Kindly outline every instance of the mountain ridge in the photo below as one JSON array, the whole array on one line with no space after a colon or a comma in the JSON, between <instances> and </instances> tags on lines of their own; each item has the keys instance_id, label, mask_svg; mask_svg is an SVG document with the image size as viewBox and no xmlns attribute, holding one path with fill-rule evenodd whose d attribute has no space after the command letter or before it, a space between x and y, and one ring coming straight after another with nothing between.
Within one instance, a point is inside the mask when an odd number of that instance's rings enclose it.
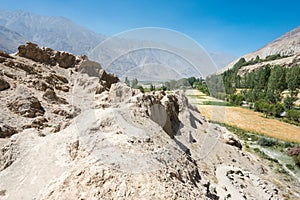
<instances>
[{"instance_id":1,"label":"mountain ridge","mask_svg":"<svg viewBox=\"0 0 300 200\"><path fill-rule=\"evenodd\" d=\"M245 58L246 62L252 59L254 60L258 55L260 59L264 59L268 56L279 54L283 57L292 57L292 59L286 59L286 62L266 62L263 64L257 64L253 65L253 69L254 68L258 68L267 64L272 64L273 66L277 64L286 65L292 64L294 59L298 59L297 58L300 53L300 26L299 26L287 32L286 33L267 44L255 51L244 55L245 56L242 56L230 63L225 67L218 72L219 74L233 67L235 63L237 63L240 58ZM251 67L252 65L249 65L245 67L244 71L251 71ZM280 61L280 59L277 60Z\"/></svg>"},{"instance_id":2,"label":"mountain ridge","mask_svg":"<svg viewBox=\"0 0 300 200\"><path fill-rule=\"evenodd\" d=\"M30 41L37 43L41 46L45 46L62 51L66 51L78 55L83 54L88 55L92 49L94 49L99 43L108 37L98 33L96 33L82 26L77 24L65 17L45 16L35 14L25 11L17 10L19 11L13 11L1 10L0 15L0 25L21 35L26 40L21 42ZM234 56L220 52L210 53L219 69L236 57ZM9 53L16 52L17 48L21 43L13 41L12 42L3 44L2 50L8 51ZM111 49L104 53L108 53L115 50ZM104 61L96 60L101 63Z\"/></svg>"},{"instance_id":3,"label":"mountain ridge","mask_svg":"<svg viewBox=\"0 0 300 200\"><path fill-rule=\"evenodd\" d=\"M20 34L29 41L35 42L42 46L46 46L55 49L63 51L67 51L76 54L85 54L105 38L102 34L95 33L79 25L64 17L46 16L39 15L24 11L0 11L0 25L1 25Z\"/></svg>"}]
</instances>

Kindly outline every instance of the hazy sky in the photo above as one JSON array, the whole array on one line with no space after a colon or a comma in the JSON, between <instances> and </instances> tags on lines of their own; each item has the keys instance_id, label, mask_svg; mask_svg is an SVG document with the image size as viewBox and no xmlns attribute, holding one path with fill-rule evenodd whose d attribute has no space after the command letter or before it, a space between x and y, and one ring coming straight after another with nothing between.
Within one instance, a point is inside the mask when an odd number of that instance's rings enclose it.
<instances>
[{"instance_id":1,"label":"hazy sky","mask_svg":"<svg viewBox=\"0 0 300 200\"><path fill-rule=\"evenodd\" d=\"M62 16L70 19L76 23L102 34L111 35L134 28L147 27L160 27L172 29L183 33L191 37L201 44L207 51L220 51L229 53L238 56L255 50L263 46L288 31L300 25L300 16L299 11L300 5L300 1L294 0L287 0L283 1L273 0L254 0L250 1L240 0L200 0L196 1L182 0L180 1L154 0L60 0L0 0L0 9L23 10L39 14L51 16Z\"/></svg>"}]
</instances>

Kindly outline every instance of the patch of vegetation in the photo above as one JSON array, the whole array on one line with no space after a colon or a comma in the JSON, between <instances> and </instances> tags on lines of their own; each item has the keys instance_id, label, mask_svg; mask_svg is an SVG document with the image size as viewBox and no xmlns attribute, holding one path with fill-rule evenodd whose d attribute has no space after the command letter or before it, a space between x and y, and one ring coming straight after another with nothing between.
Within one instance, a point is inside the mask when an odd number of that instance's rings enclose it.
<instances>
[{"instance_id":1,"label":"patch of vegetation","mask_svg":"<svg viewBox=\"0 0 300 200\"><path fill-rule=\"evenodd\" d=\"M243 101L245 101L245 95L243 94L232 94L234 95L230 95L229 100L229 102L233 104L238 106L242 105Z\"/></svg>"},{"instance_id":2,"label":"patch of vegetation","mask_svg":"<svg viewBox=\"0 0 300 200\"><path fill-rule=\"evenodd\" d=\"M272 158L266 154L258 148L254 148L254 150L253 148L254 152L256 152L261 158L266 159L273 162L278 163L278 160L273 158Z\"/></svg>"},{"instance_id":3,"label":"patch of vegetation","mask_svg":"<svg viewBox=\"0 0 300 200\"><path fill-rule=\"evenodd\" d=\"M286 164L286 167L291 170L294 170L295 169L295 165L290 164Z\"/></svg>"},{"instance_id":4,"label":"patch of vegetation","mask_svg":"<svg viewBox=\"0 0 300 200\"><path fill-rule=\"evenodd\" d=\"M278 166L276 170L278 173L287 174L289 173L281 166Z\"/></svg>"},{"instance_id":5,"label":"patch of vegetation","mask_svg":"<svg viewBox=\"0 0 300 200\"><path fill-rule=\"evenodd\" d=\"M219 122L212 121L213 123L218 124L225 127L231 132L235 134L241 139L245 141L249 140L249 139L254 142L255 141L256 141L262 136L261 134L252 132L246 131L240 128L223 123L219 123Z\"/></svg>"},{"instance_id":6,"label":"patch of vegetation","mask_svg":"<svg viewBox=\"0 0 300 200\"><path fill-rule=\"evenodd\" d=\"M251 148L249 144L247 143L255 143L256 141L256 144L266 148L271 149L282 152L284 154L293 158L294 162L295 163L292 163L286 164L286 167L291 170L294 170L295 166L299 166L300 168L300 145L293 142L284 141L265 136L258 133L249 132L239 128L222 123L214 122L213 122L221 125L224 126L230 131L235 134L241 139L245 141L245 148L250 151L252 151L259 155L262 158L270 161L269 166L273 168L276 166L276 170L277 172L286 174L287 173L277 159L275 159L269 156L261 150L258 148Z\"/></svg>"},{"instance_id":7,"label":"patch of vegetation","mask_svg":"<svg viewBox=\"0 0 300 200\"><path fill-rule=\"evenodd\" d=\"M218 101L203 101L203 103L202 101L203 105L208 105L223 106L233 106L231 103Z\"/></svg>"},{"instance_id":8,"label":"patch of vegetation","mask_svg":"<svg viewBox=\"0 0 300 200\"><path fill-rule=\"evenodd\" d=\"M296 125L300 125L300 110L293 104L298 100L297 95L299 93L300 85L300 66L296 65L289 68L282 66L274 66L266 65L253 72L249 72L242 76L238 75L238 72L240 68L249 64L283 58L279 55L272 55L263 60L258 58L248 62L242 58L230 69L220 74L211 76L206 78L206 82L210 90L210 94L215 97L226 100L235 105L241 105L242 102L245 101L254 106L255 111L262 112L268 117L269 116L280 118L284 118L286 122ZM288 91L288 95L282 95L284 91ZM240 93L236 93L238 88Z\"/></svg>"},{"instance_id":9,"label":"patch of vegetation","mask_svg":"<svg viewBox=\"0 0 300 200\"><path fill-rule=\"evenodd\" d=\"M205 99L205 97L200 95L187 95L190 96L191 98L204 99Z\"/></svg>"},{"instance_id":10,"label":"patch of vegetation","mask_svg":"<svg viewBox=\"0 0 300 200\"><path fill-rule=\"evenodd\" d=\"M278 140L277 139L269 138L261 137L257 142L258 145L262 146L266 146L270 147L271 146L275 146L279 144Z\"/></svg>"}]
</instances>

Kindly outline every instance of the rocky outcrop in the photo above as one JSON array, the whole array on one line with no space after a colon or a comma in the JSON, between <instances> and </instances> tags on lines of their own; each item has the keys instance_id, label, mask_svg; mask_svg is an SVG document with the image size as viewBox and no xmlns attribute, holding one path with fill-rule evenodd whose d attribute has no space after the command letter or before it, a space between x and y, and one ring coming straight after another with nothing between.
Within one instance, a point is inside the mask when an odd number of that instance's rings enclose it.
<instances>
[{"instance_id":1,"label":"rocky outcrop","mask_svg":"<svg viewBox=\"0 0 300 200\"><path fill-rule=\"evenodd\" d=\"M109 73L108 73L104 70L102 68L100 64L89 60L86 57L81 64L80 64L76 70L77 70L81 73L86 74L91 77L95 77L99 78L99 86L97 87L96 94L100 94L105 91L109 91L110 88L112 84L119 82L119 81L118 77L113 74Z\"/></svg>"},{"instance_id":2,"label":"rocky outcrop","mask_svg":"<svg viewBox=\"0 0 300 200\"><path fill-rule=\"evenodd\" d=\"M100 79L100 85L104 88L106 89L104 90L108 90L110 89L112 84L119 82L119 81L118 77L113 74L109 73L108 73L102 69L99 71Z\"/></svg>"},{"instance_id":3,"label":"rocky outcrop","mask_svg":"<svg viewBox=\"0 0 300 200\"><path fill-rule=\"evenodd\" d=\"M53 66L57 64L61 67L64 68L74 68L76 63L76 57L70 53L64 52L55 51L50 48L39 48L38 45L30 42L28 42L24 45L19 46L18 51L18 55L22 57L28 58L37 62L38 62Z\"/></svg>"},{"instance_id":4,"label":"rocky outcrop","mask_svg":"<svg viewBox=\"0 0 300 200\"><path fill-rule=\"evenodd\" d=\"M109 92L109 99L108 97L109 102L115 103L128 102L130 98L136 95L141 93L139 90L135 89L132 88L123 83L119 82L117 83L112 85Z\"/></svg>"},{"instance_id":5,"label":"rocky outcrop","mask_svg":"<svg viewBox=\"0 0 300 200\"><path fill-rule=\"evenodd\" d=\"M12 102L8 104L8 108L12 111L25 117L32 118L44 115L45 111L40 102L36 97L32 96L30 97L25 98L23 97L18 97Z\"/></svg>"},{"instance_id":6,"label":"rocky outcrop","mask_svg":"<svg viewBox=\"0 0 300 200\"><path fill-rule=\"evenodd\" d=\"M50 89L47 89L43 96L43 100L44 99L47 101L52 104L68 104L68 103L64 98L60 97L57 96L54 90Z\"/></svg>"},{"instance_id":7,"label":"rocky outcrop","mask_svg":"<svg viewBox=\"0 0 300 200\"><path fill-rule=\"evenodd\" d=\"M5 124L0 124L0 138L3 138L12 136L12 135L17 133L17 130L15 128Z\"/></svg>"},{"instance_id":8,"label":"rocky outcrop","mask_svg":"<svg viewBox=\"0 0 300 200\"><path fill-rule=\"evenodd\" d=\"M137 107L136 114L142 117L148 117L155 122L159 124L168 135L173 139L176 134L180 125L180 121L178 117L179 111L179 105L178 100L176 95L172 94L167 94L163 91L159 91L148 94L140 94L130 101L134 103L138 106Z\"/></svg>"},{"instance_id":9,"label":"rocky outcrop","mask_svg":"<svg viewBox=\"0 0 300 200\"><path fill-rule=\"evenodd\" d=\"M8 58L13 59L13 57L12 57L8 54L2 51L0 51L0 57Z\"/></svg>"},{"instance_id":10,"label":"rocky outcrop","mask_svg":"<svg viewBox=\"0 0 300 200\"><path fill-rule=\"evenodd\" d=\"M67 119L71 119L79 115L81 111L82 110L76 107L72 106L71 108L65 109L57 109L53 111L54 114L66 117Z\"/></svg>"},{"instance_id":11,"label":"rocky outcrop","mask_svg":"<svg viewBox=\"0 0 300 200\"><path fill-rule=\"evenodd\" d=\"M17 148L15 142L10 142L8 143L2 147L0 147L0 172L2 171L11 165L16 159L18 153Z\"/></svg>"},{"instance_id":12,"label":"rocky outcrop","mask_svg":"<svg viewBox=\"0 0 300 200\"><path fill-rule=\"evenodd\" d=\"M238 149L242 149L242 144L240 140L232 134L230 133L226 133L222 136L224 137L224 142L229 145L237 147Z\"/></svg>"},{"instance_id":13,"label":"rocky outcrop","mask_svg":"<svg viewBox=\"0 0 300 200\"><path fill-rule=\"evenodd\" d=\"M88 60L88 58L87 57L83 57L83 59L82 63L78 66L77 66L75 70L83 74L86 74L91 77L99 77L99 72L102 68L100 64L96 62Z\"/></svg>"},{"instance_id":14,"label":"rocky outcrop","mask_svg":"<svg viewBox=\"0 0 300 200\"><path fill-rule=\"evenodd\" d=\"M10 88L10 85L4 78L0 77L0 91L2 91Z\"/></svg>"}]
</instances>

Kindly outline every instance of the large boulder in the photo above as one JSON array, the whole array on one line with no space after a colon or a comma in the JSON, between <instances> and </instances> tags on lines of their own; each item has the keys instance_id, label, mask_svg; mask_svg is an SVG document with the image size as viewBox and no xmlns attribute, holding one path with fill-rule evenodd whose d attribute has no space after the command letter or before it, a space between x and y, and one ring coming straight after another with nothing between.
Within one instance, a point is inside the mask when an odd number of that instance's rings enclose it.
<instances>
[{"instance_id":1,"label":"large boulder","mask_svg":"<svg viewBox=\"0 0 300 200\"><path fill-rule=\"evenodd\" d=\"M12 111L25 117L32 118L44 115L45 111L40 102L36 97L32 96L28 97L18 97L12 102L8 104L8 108Z\"/></svg>"},{"instance_id":2,"label":"large boulder","mask_svg":"<svg viewBox=\"0 0 300 200\"><path fill-rule=\"evenodd\" d=\"M110 90L112 84L119 82L119 80L117 76L113 74L109 73L108 73L103 69L102 68L100 64L96 62L88 60L89 59L85 57L81 64L79 65L77 69L80 73L85 74L86 74L91 77L95 77L99 78L99 86L97 87L96 94L99 94L105 91L109 91L109 88Z\"/></svg>"},{"instance_id":3,"label":"large boulder","mask_svg":"<svg viewBox=\"0 0 300 200\"><path fill-rule=\"evenodd\" d=\"M102 68L100 64L96 62L88 60L88 58L86 57L82 58L84 59L81 64L77 67L76 68L77 71L83 74L86 74L91 77L99 77L99 72Z\"/></svg>"},{"instance_id":4,"label":"large boulder","mask_svg":"<svg viewBox=\"0 0 300 200\"><path fill-rule=\"evenodd\" d=\"M61 52L57 51L56 53L55 51L55 55L54 58L56 62L57 62L60 67L64 68L68 68L75 67L76 61L76 57L73 55L69 53L65 52Z\"/></svg>"},{"instance_id":5,"label":"large boulder","mask_svg":"<svg viewBox=\"0 0 300 200\"><path fill-rule=\"evenodd\" d=\"M127 102L129 99L135 95L140 93L140 91L136 89L134 89L121 82L118 82L118 83L111 85L109 92L109 101L113 103ZM96 89L103 88L103 90L102 92L106 90L107 89L103 87L105 86L99 85L101 86ZM100 91L99 93L101 93ZM97 91L96 92L97 94Z\"/></svg>"},{"instance_id":6,"label":"large boulder","mask_svg":"<svg viewBox=\"0 0 300 200\"><path fill-rule=\"evenodd\" d=\"M2 91L10 88L10 85L4 78L0 77L0 91Z\"/></svg>"},{"instance_id":7,"label":"large boulder","mask_svg":"<svg viewBox=\"0 0 300 200\"><path fill-rule=\"evenodd\" d=\"M228 132L223 135L223 136L225 144L226 144L239 148L237 149L242 149L242 142L236 137L232 134L232 133Z\"/></svg>"},{"instance_id":8,"label":"large boulder","mask_svg":"<svg viewBox=\"0 0 300 200\"><path fill-rule=\"evenodd\" d=\"M46 64L55 65L55 63L53 59L51 59L51 54L52 50L50 49L43 50L38 47L38 45L30 42L28 42L24 45L22 45L18 47L18 55L22 57L28 58L37 62L45 63Z\"/></svg>"},{"instance_id":9,"label":"large boulder","mask_svg":"<svg viewBox=\"0 0 300 200\"><path fill-rule=\"evenodd\" d=\"M99 72L100 78L100 84L107 90L109 90L111 88L112 84L119 82L119 80L117 76L113 74L109 73L108 74L105 70L101 69Z\"/></svg>"}]
</instances>

